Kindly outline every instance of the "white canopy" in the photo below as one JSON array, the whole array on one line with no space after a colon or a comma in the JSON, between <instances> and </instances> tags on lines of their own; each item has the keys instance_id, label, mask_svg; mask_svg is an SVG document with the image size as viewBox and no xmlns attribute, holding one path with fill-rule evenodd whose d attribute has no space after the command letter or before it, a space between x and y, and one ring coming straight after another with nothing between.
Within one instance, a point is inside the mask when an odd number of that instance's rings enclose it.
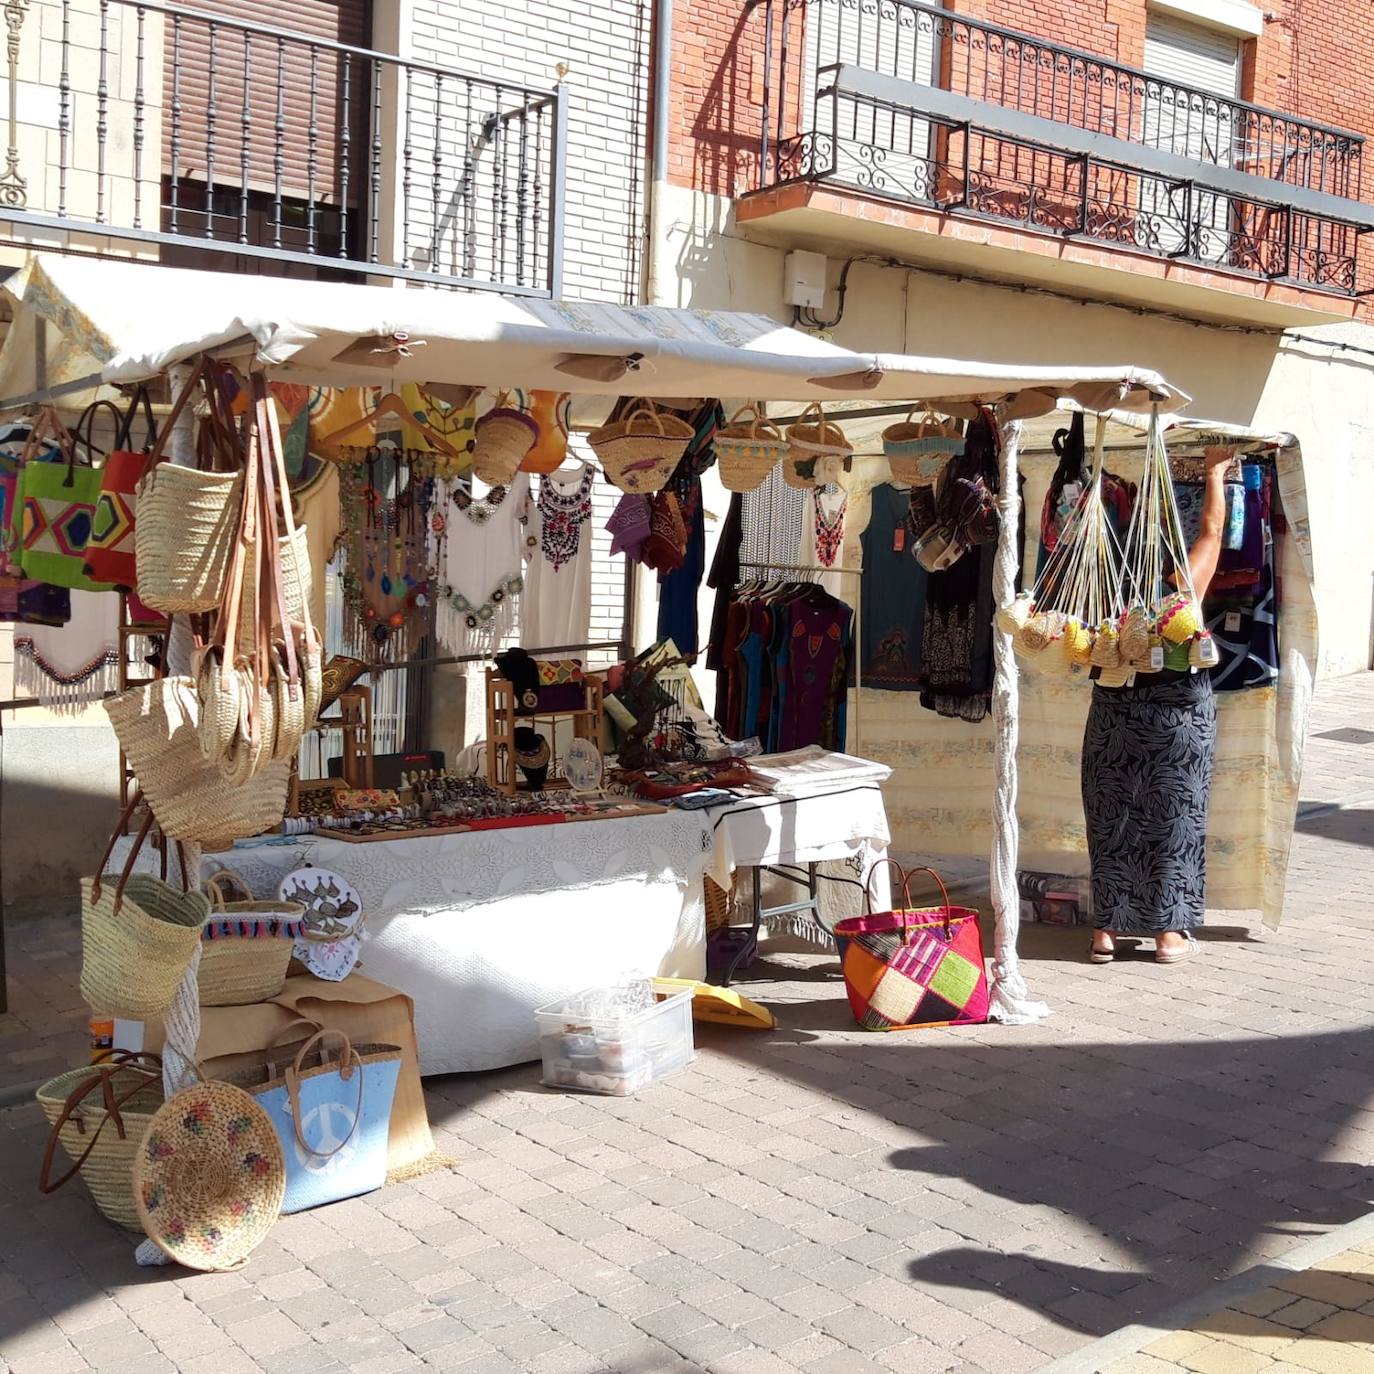
<instances>
[{"instance_id":1,"label":"white canopy","mask_svg":"<svg viewBox=\"0 0 1374 1374\"><path fill-rule=\"evenodd\" d=\"M571 391L592 395L749 397L772 400L1014 401L1013 415L1045 413L1066 397L1088 407L1179 408L1189 399L1153 371L1122 365L1081 368L1034 368L850 351L757 314L541 300L183 270L138 263L36 253L5 286L15 302L15 321L0 359L0 397L8 398L97 374L106 382L142 381L206 350L269 367L275 376L317 384L352 385L394 380ZM36 354L35 323L48 325L41 359Z\"/></svg>"}]
</instances>

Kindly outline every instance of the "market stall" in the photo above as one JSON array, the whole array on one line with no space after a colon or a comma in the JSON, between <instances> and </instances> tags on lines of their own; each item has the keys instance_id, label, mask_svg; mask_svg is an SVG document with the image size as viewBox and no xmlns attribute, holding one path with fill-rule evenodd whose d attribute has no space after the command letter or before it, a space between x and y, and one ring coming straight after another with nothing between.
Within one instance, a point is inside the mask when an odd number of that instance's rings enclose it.
<instances>
[{"instance_id":1,"label":"market stall","mask_svg":"<svg viewBox=\"0 0 1374 1374\"><path fill-rule=\"evenodd\" d=\"M450 1072L524 1061L540 1049L535 1010L584 988L704 972L703 882L729 893L741 872L786 872L806 894L771 915L826 927L819 885L837 881L886 902L886 766L845 754L857 625L851 605L803 567L741 557L726 581L723 625L698 628L694 598L704 567L700 475L717 462L731 492L755 490L774 468L825 517L824 487L851 466L852 446L823 404L846 399L919 401L981 429L997 454L978 512L999 605L1016 586L1020 420L1061 405L1177 408L1186 399L1156 374L1129 367L1035 369L851 352L759 316L484 298L455 303L446 293L242 278L38 256L10 287L16 315L0 359L0 409L36 412L18 462L23 554L16 594L32 598L39 553L79 527L116 543L132 530L138 556L123 597L158 674L105 702L133 774L120 837L84 893L87 1001L118 1020L165 1023L164 1086L173 1092L199 1051L204 963L250 941L290 938L301 967L346 989L353 964L413 1005L420 1071ZM994 659L990 853L997 924L989 1002L974 918L960 914L936 1002L972 1019L1039 1017L1017 965L1016 677L1008 635L989 635ZM590 661L585 528L602 483L618 490L611 547L659 576L658 642L602 665ZM414 737L388 758L374 757L368 733L387 676L461 664L482 711L456 751ZM139 477L116 489L116 461L86 462L53 406L102 390L130 407L165 377L150 455L113 450L145 461ZM582 1027L568 1022L557 1037L574 1083L641 1083L639 1053L627 1039L598 1060ZM204 932L153 970L115 918L133 890L170 922ZM306 778L296 763L323 710L339 710L341 778ZM735 654L724 702L707 712L687 669L696 648ZM24 492L61 468L93 491L84 520ZM333 478L309 505L286 452L299 420L305 458ZM761 416L769 402L807 405L785 434ZM765 911L756 877L743 908L754 935ZM139 962L140 997L119 982ZM81 590L107 595L115 576Z\"/></svg>"}]
</instances>

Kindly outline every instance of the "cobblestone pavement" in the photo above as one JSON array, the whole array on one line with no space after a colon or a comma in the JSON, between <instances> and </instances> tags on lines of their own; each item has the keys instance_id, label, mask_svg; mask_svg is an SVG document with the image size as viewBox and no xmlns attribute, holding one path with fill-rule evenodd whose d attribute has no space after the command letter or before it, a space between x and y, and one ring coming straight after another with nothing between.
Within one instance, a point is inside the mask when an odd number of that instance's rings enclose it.
<instances>
[{"instance_id":1,"label":"cobblestone pavement","mask_svg":"<svg viewBox=\"0 0 1374 1374\"><path fill-rule=\"evenodd\" d=\"M1374 876L1374 796L1364 801L1374 743L1322 735L1374 721L1374 676L1324 687L1311 753L1309 802L1294 851L1287 918L1277 936L1228 920L1208 927L1200 960L1166 971L1142 955L1100 970L1083 963L1084 933L1032 926L1022 941L1030 980L1057 1012L1041 1025L874 1038L854 1031L832 958L775 953L748 991L778 1009L781 1027L771 1034L699 1026L696 1065L632 1100L548 1093L532 1067L430 1081L429 1106L440 1144L460 1160L456 1168L282 1222L243 1270L218 1276L134 1269L127 1240L103 1223L76 1186L45 1200L33 1188L44 1125L31 1104L0 1113L0 1362L19 1374L79 1371L471 1371L475 1374L653 1374L674 1369L732 1373L1012 1374L1041 1368L1116 1329L1143 1323L1168 1334L1173 1305L1372 1209L1374 990L1365 953ZM10 930L15 1014L0 1018L0 1086L17 1084L81 1056L74 1029L75 923L53 920ZM1199 1372L1247 1369L1248 1347L1231 1339ZM1312 1345L1351 1362L1297 1368L1367 1370L1367 1345Z\"/></svg>"}]
</instances>

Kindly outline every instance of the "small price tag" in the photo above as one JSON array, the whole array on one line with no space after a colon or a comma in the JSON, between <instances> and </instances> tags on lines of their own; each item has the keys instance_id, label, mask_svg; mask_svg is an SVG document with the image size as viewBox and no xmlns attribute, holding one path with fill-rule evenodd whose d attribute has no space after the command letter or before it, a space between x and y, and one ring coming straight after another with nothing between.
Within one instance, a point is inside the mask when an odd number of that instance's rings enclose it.
<instances>
[{"instance_id":1,"label":"small price tag","mask_svg":"<svg viewBox=\"0 0 1374 1374\"><path fill-rule=\"evenodd\" d=\"M1162 645L1156 645L1151 648L1150 656L1151 671L1161 671L1164 666L1164 650Z\"/></svg>"},{"instance_id":2,"label":"small price tag","mask_svg":"<svg viewBox=\"0 0 1374 1374\"><path fill-rule=\"evenodd\" d=\"M1241 612L1233 610L1226 613L1224 624L1224 628L1226 632L1234 632L1239 631L1241 624Z\"/></svg>"},{"instance_id":3,"label":"small price tag","mask_svg":"<svg viewBox=\"0 0 1374 1374\"><path fill-rule=\"evenodd\" d=\"M906 530L904 526L899 525L894 531L893 538L893 552L899 554L904 552L906 545Z\"/></svg>"}]
</instances>

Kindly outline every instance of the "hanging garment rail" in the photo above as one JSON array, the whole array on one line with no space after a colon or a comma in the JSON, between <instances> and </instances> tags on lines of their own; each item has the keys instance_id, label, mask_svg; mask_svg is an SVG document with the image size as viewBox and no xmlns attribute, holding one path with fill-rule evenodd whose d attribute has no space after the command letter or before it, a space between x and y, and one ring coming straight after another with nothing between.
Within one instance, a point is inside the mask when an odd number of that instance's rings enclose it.
<instances>
[{"instance_id":1,"label":"hanging garment rail","mask_svg":"<svg viewBox=\"0 0 1374 1374\"><path fill-rule=\"evenodd\" d=\"M781 562L766 562L743 560L738 564L742 574L745 570L795 575L808 575L814 580L828 574L855 578L853 641L855 645L854 661L854 753L862 755L861 656L859 651L862 643L862 570L839 567L824 567Z\"/></svg>"}]
</instances>

